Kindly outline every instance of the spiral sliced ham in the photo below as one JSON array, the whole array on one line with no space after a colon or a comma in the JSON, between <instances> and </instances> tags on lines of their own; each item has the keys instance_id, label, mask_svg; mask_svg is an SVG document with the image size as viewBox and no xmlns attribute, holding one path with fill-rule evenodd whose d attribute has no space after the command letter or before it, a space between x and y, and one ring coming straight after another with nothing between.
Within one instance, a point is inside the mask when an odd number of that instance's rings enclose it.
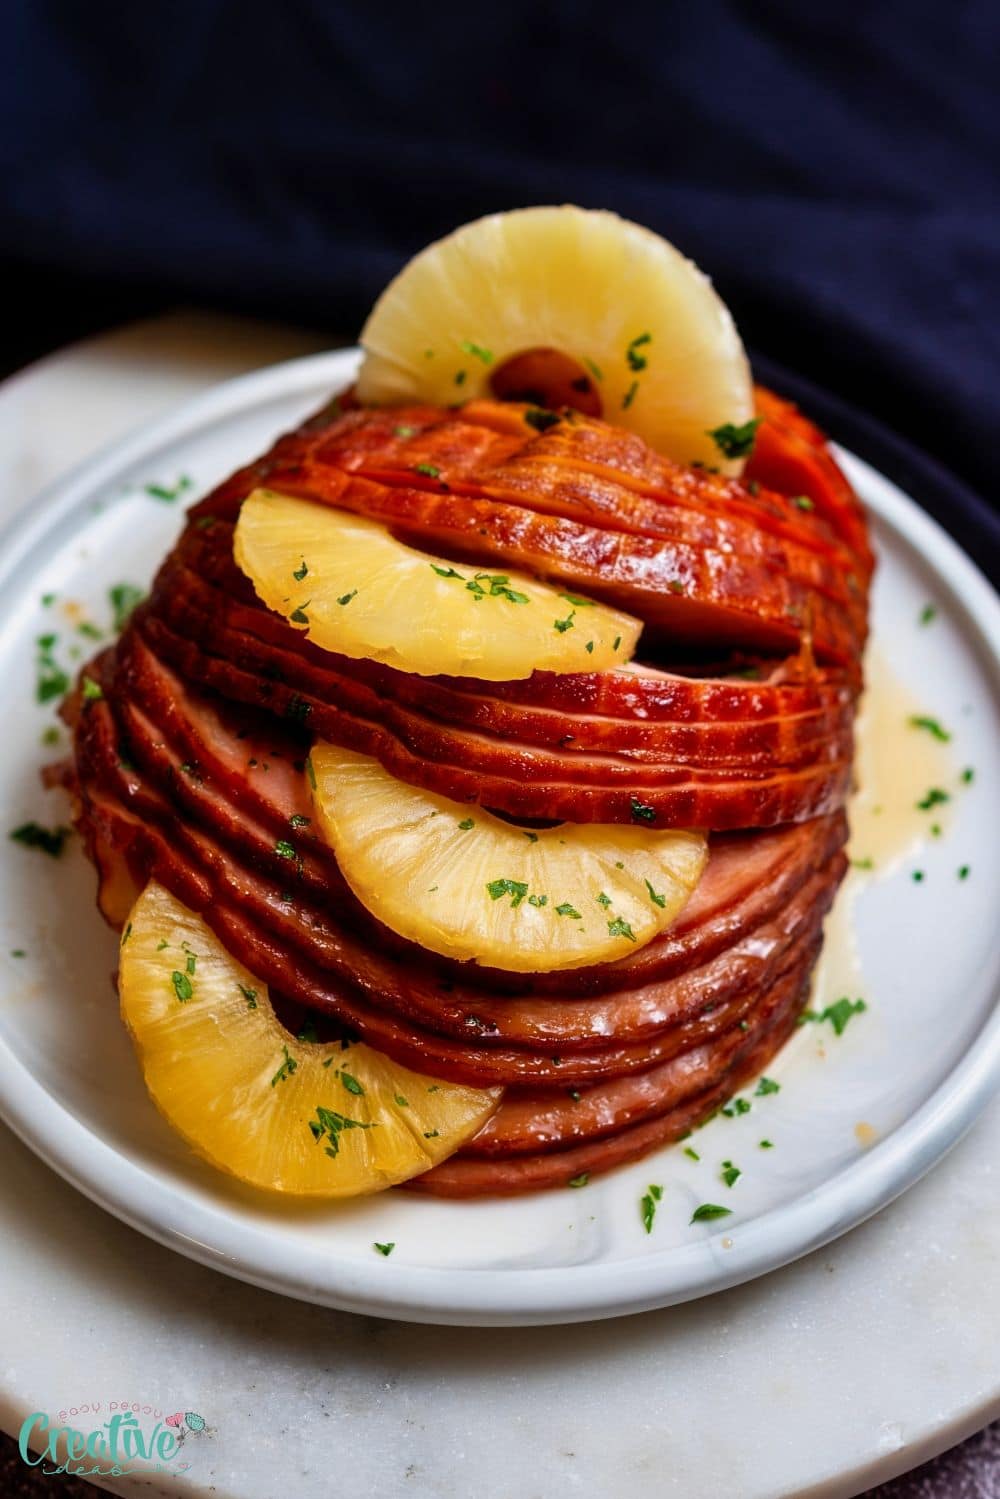
<instances>
[{"instance_id":1,"label":"spiral sliced ham","mask_svg":"<svg viewBox=\"0 0 1000 1499\"><path fill-rule=\"evenodd\" d=\"M463 1151L412 1185L456 1197L549 1188L633 1159L689 1130L768 1063L795 1023L845 862L845 814L871 558L861 509L814 427L763 391L759 449L745 484L670 464L628 433L569 413L539 434L521 407L482 402L457 410L322 412L203 500L120 642L87 669L102 691L73 699L74 763L65 772L109 921L121 925L133 896L151 876L191 907L276 996L428 1073L469 1083L507 1085L500 1111ZM707 869L681 916L646 947L593 967L531 976L438 958L381 926L347 887L330 848L304 830L292 866L276 845L312 814L303 763L315 736L375 755L400 779L525 820L630 821L636 799L663 825L712 828ZM367 515L450 556L515 563L641 614L652 641L669 642L674 664L495 683L416 676L320 650L260 603L232 560L232 529L242 498L260 484ZM438 480L414 474L418 463L439 469Z\"/></svg>"}]
</instances>

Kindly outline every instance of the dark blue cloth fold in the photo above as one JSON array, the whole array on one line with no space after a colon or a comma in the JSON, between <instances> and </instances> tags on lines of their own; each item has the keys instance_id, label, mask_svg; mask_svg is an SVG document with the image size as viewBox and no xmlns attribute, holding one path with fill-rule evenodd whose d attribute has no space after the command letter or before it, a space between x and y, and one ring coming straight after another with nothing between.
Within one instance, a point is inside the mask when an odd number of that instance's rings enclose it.
<instances>
[{"instance_id":1,"label":"dark blue cloth fold","mask_svg":"<svg viewBox=\"0 0 1000 1499\"><path fill-rule=\"evenodd\" d=\"M352 336L376 292L410 252L463 220L503 206L565 200L613 208L666 234L711 272L751 344L915 444L992 500L1000 377L999 11L993 0L942 6L908 0L816 6L797 0L698 0L687 4L535 0L530 4L343 5L324 0L177 0L83 6L73 0L38 0L6 10L0 65L0 254L4 260L258 311L294 315Z\"/></svg>"}]
</instances>

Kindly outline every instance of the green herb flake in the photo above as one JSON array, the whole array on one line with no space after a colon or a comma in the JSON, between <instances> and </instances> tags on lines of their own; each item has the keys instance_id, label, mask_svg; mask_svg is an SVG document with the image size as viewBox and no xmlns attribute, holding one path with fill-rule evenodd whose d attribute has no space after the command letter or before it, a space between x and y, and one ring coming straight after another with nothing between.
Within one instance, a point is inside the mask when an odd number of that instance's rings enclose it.
<instances>
[{"instance_id":1,"label":"green herb flake","mask_svg":"<svg viewBox=\"0 0 1000 1499\"><path fill-rule=\"evenodd\" d=\"M838 1037L842 1035L852 1017L856 1014L864 1013L867 1009L867 1003L861 998L853 1000L846 996L840 998L821 1012L805 1010L800 1018L801 1023L812 1021L818 1023L829 1022L833 1027L835 1033Z\"/></svg>"},{"instance_id":2,"label":"green herb flake","mask_svg":"<svg viewBox=\"0 0 1000 1499\"><path fill-rule=\"evenodd\" d=\"M388 1257L392 1252L396 1246L394 1241L382 1242L374 1241L373 1246L375 1251L384 1257Z\"/></svg>"},{"instance_id":3,"label":"green herb flake","mask_svg":"<svg viewBox=\"0 0 1000 1499\"><path fill-rule=\"evenodd\" d=\"M919 621L920 625L925 626L932 622L936 617L938 612L936 606L931 603L926 603L921 610L919 617Z\"/></svg>"},{"instance_id":4,"label":"green herb flake","mask_svg":"<svg viewBox=\"0 0 1000 1499\"><path fill-rule=\"evenodd\" d=\"M781 1085L777 1082L763 1075L759 1080L755 1092L755 1096L764 1096L780 1092Z\"/></svg>"},{"instance_id":5,"label":"green herb flake","mask_svg":"<svg viewBox=\"0 0 1000 1499\"><path fill-rule=\"evenodd\" d=\"M298 1065L297 1060L291 1055L286 1044L282 1046L283 1060L277 1071L271 1080L271 1088L275 1087L279 1082L287 1080L296 1072Z\"/></svg>"},{"instance_id":6,"label":"green herb flake","mask_svg":"<svg viewBox=\"0 0 1000 1499\"><path fill-rule=\"evenodd\" d=\"M638 390L638 381L633 379L622 400L622 409L627 410L632 405Z\"/></svg>"},{"instance_id":7,"label":"green herb flake","mask_svg":"<svg viewBox=\"0 0 1000 1499\"><path fill-rule=\"evenodd\" d=\"M683 1154L693 1161L700 1162L701 1157L693 1148L689 1147L684 1147Z\"/></svg>"},{"instance_id":8,"label":"green herb flake","mask_svg":"<svg viewBox=\"0 0 1000 1499\"><path fill-rule=\"evenodd\" d=\"M25 847L38 849L51 857L58 857L62 854L67 840L72 833L68 827L60 826L50 829L44 827L32 821L23 824L11 831L10 838Z\"/></svg>"},{"instance_id":9,"label":"green herb flake","mask_svg":"<svg viewBox=\"0 0 1000 1499\"><path fill-rule=\"evenodd\" d=\"M486 888L491 899L495 901L509 894L511 898L511 909L516 909L528 895L528 884L508 878L500 878L487 883Z\"/></svg>"},{"instance_id":10,"label":"green herb flake","mask_svg":"<svg viewBox=\"0 0 1000 1499\"><path fill-rule=\"evenodd\" d=\"M732 1100L721 1108L719 1112L724 1116L728 1118L732 1118L750 1112L752 1106L749 1100L741 1097L737 1097Z\"/></svg>"},{"instance_id":11,"label":"green herb flake","mask_svg":"<svg viewBox=\"0 0 1000 1499\"><path fill-rule=\"evenodd\" d=\"M656 820L656 812L654 807L644 804L634 796L630 800L631 817L635 821L640 821L650 823Z\"/></svg>"},{"instance_id":12,"label":"green herb flake","mask_svg":"<svg viewBox=\"0 0 1000 1499\"><path fill-rule=\"evenodd\" d=\"M342 595L337 598L337 604L342 607L347 605L358 595L358 590L355 589L343 595Z\"/></svg>"},{"instance_id":13,"label":"green herb flake","mask_svg":"<svg viewBox=\"0 0 1000 1499\"><path fill-rule=\"evenodd\" d=\"M575 610L571 610L569 614L563 619L558 619L553 621L554 629L560 633L564 633L574 626Z\"/></svg>"},{"instance_id":14,"label":"green herb flake","mask_svg":"<svg viewBox=\"0 0 1000 1499\"><path fill-rule=\"evenodd\" d=\"M536 407L529 407L524 413L524 420L537 431L542 433L559 424L561 419L557 413Z\"/></svg>"},{"instance_id":15,"label":"green herb flake","mask_svg":"<svg viewBox=\"0 0 1000 1499\"><path fill-rule=\"evenodd\" d=\"M294 829L297 829L309 825L311 821L310 817L299 813L294 813L289 819L290 826Z\"/></svg>"},{"instance_id":16,"label":"green herb flake","mask_svg":"<svg viewBox=\"0 0 1000 1499\"><path fill-rule=\"evenodd\" d=\"M963 784L972 784L976 773L972 767L966 767L961 773L960 779Z\"/></svg>"},{"instance_id":17,"label":"green herb flake","mask_svg":"<svg viewBox=\"0 0 1000 1499\"><path fill-rule=\"evenodd\" d=\"M741 425L726 423L707 432L724 456L729 459L737 459L749 457L755 445L756 433L762 418L756 417Z\"/></svg>"},{"instance_id":18,"label":"green herb flake","mask_svg":"<svg viewBox=\"0 0 1000 1499\"><path fill-rule=\"evenodd\" d=\"M568 1180L567 1187L576 1189L584 1187L589 1183L590 1177L589 1172L584 1172Z\"/></svg>"},{"instance_id":19,"label":"green herb flake","mask_svg":"<svg viewBox=\"0 0 1000 1499\"><path fill-rule=\"evenodd\" d=\"M579 920L582 919L580 914L570 902L565 902L555 907L556 914L560 916L564 916Z\"/></svg>"},{"instance_id":20,"label":"green herb flake","mask_svg":"<svg viewBox=\"0 0 1000 1499\"><path fill-rule=\"evenodd\" d=\"M608 922L608 932L611 937L622 937L634 943L636 939L634 932L630 924L623 919L619 917Z\"/></svg>"},{"instance_id":21,"label":"green herb flake","mask_svg":"<svg viewBox=\"0 0 1000 1499\"><path fill-rule=\"evenodd\" d=\"M305 606L300 606L291 612L289 617L292 622L303 624L309 624L309 618L305 611Z\"/></svg>"},{"instance_id":22,"label":"green herb flake","mask_svg":"<svg viewBox=\"0 0 1000 1499\"><path fill-rule=\"evenodd\" d=\"M398 1107L409 1107L409 1103L407 1098L400 1094L395 1094L394 1101Z\"/></svg>"},{"instance_id":23,"label":"green herb flake","mask_svg":"<svg viewBox=\"0 0 1000 1499\"><path fill-rule=\"evenodd\" d=\"M696 1208L690 1220L690 1224L717 1219L731 1215L732 1210L720 1205L705 1202Z\"/></svg>"},{"instance_id":24,"label":"green herb flake","mask_svg":"<svg viewBox=\"0 0 1000 1499\"><path fill-rule=\"evenodd\" d=\"M731 1189L742 1174L741 1169L735 1166L733 1162L729 1160L725 1160L722 1164L720 1175L721 1179L727 1187Z\"/></svg>"},{"instance_id":25,"label":"green herb flake","mask_svg":"<svg viewBox=\"0 0 1000 1499\"><path fill-rule=\"evenodd\" d=\"M646 356L637 351L652 341L652 334L645 332L633 339L626 348L626 361L630 370L636 373L640 372L647 367L648 361Z\"/></svg>"},{"instance_id":26,"label":"green herb flake","mask_svg":"<svg viewBox=\"0 0 1000 1499\"><path fill-rule=\"evenodd\" d=\"M532 843L538 843L538 834L529 830L524 830L524 836Z\"/></svg>"},{"instance_id":27,"label":"green herb flake","mask_svg":"<svg viewBox=\"0 0 1000 1499\"><path fill-rule=\"evenodd\" d=\"M435 479L440 478L440 470L437 466L427 463L421 463L414 465L413 471L423 476Z\"/></svg>"},{"instance_id":28,"label":"green herb flake","mask_svg":"<svg viewBox=\"0 0 1000 1499\"><path fill-rule=\"evenodd\" d=\"M295 860L297 857L296 851L291 843L286 840L278 840L274 846L274 852L280 857L287 860Z\"/></svg>"},{"instance_id":29,"label":"green herb flake","mask_svg":"<svg viewBox=\"0 0 1000 1499\"><path fill-rule=\"evenodd\" d=\"M944 804L950 801L950 794L942 788L932 786L915 805L920 810L929 810L935 806Z\"/></svg>"},{"instance_id":30,"label":"green herb flake","mask_svg":"<svg viewBox=\"0 0 1000 1499\"><path fill-rule=\"evenodd\" d=\"M963 865L958 868L957 875L958 879L962 881L966 880L969 877L971 870L969 865Z\"/></svg>"},{"instance_id":31,"label":"green herb flake","mask_svg":"<svg viewBox=\"0 0 1000 1499\"><path fill-rule=\"evenodd\" d=\"M773 1143L768 1139L761 1139L759 1142L759 1149L774 1149Z\"/></svg>"},{"instance_id":32,"label":"green herb flake","mask_svg":"<svg viewBox=\"0 0 1000 1499\"><path fill-rule=\"evenodd\" d=\"M132 612L144 597L144 590L130 583L119 583L109 588L108 595L113 617L112 624L115 632L120 632L125 626Z\"/></svg>"},{"instance_id":33,"label":"green herb flake","mask_svg":"<svg viewBox=\"0 0 1000 1499\"><path fill-rule=\"evenodd\" d=\"M870 871L874 869L874 861L869 855L863 858L851 859L850 862L851 867L863 871Z\"/></svg>"},{"instance_id":34,"label":"green herb flake","mask_svg":"<svg viewBox=\"0 0 1000 1499\"><path fill-rule=\"evenodd\" d=\"M189 1001L193 996L193 987L188 974L175 969L171 975L171 982L178 1001L183 1003Z\"/></svg>"},{"instance_id":35,"label":"green herb flake","mask_svg":"<svg viewBox=\"0 0 1000 1499\"><path fill-rule=\"evenodd\" d=\"M645 882L650 901L657 906L661 908L665 908L666 900L665 894L656 892L649 880L645 878Z\"/></svg>"},{"instance_id":36,"label":"green herb flake","mask_svg":"<svg viewBox=\"0 0 1000 1499\"><path fill-rule=\"evenodd\" d=\"M237 987L245 999L248 1009L255 1011L258 1007L257 1001L258 997L258 990L245 986L241 983L237 983Z\"/></svg>"},{"instance_id":37,"label":"green herb flake","mask_svg":"<svg viewBox=\"0 0 1000 1499\"><path fill-rule=\"evenodd\" d=\"M296 581L303 581L309 572L308 566L304 558L303 559L300 567L294 570L292 575Z\"/></svg>"},{"instance_id":38,"label":"green herb flake","mask_svg":"<svg viewBox=\"0 0 1000 1499\"><path fill-rule=\"evenodd\" d=\"M411 438L416 435L418 429L414 426L406 424L401 424L394 427L393 431L393 435L404 440Z\"/></svg>"},{"instance_id":39,"label":"green herb flake","mask_svg":"<svg viewBox=\"0 0 1000 1499\"><path fill-rule=\"evenodd\" d=\"M172 487L159 483L148 483L143 486L146 494L160 501L170 503L177 501L186 491L193 487L193 480L183 473Z\"/></svg>"},{"instance_id":40,"label":"green herb flake","mask_svg":"<svg viewBox=\"0 0 1000 1499\"><path fill-rule=\"evenodd\" d=\"M491 350L470 340L464 339L460 341L461 351L477 359L485 365L492 364L494 356Z\"/></svg>"},{"instance_id":41,"label":"green herb flake","mask_svg":"<svg viewBox=\"0 0 1000 1499\"><path fill-rule=\"evenodd\" d=\"M644 1229L648 1235L652 1232L657 1206L662 1199L663 1193L663 1185L651 1184L640 1201L640 1214Z\"/></svg>"},{"instance_id":42,"label":"green herb flake","mask_svg":"<svg viewBox=\"0 0 1000 1499\"><path fill-rule=\"evenodd\" d=\"M81 683L81 690L84 701L95 701L104 698L103 690L98 682L88 676L83 676Z\"/></svg>"},{"instance_id":43,"label":"green herb flake","mask_svg":"<svg viewBox=\"0 0 1000 1499\"><path fill-rule=\"evenodd\" d=\"M606 893L602 892L595 897L598 904L605 908L609 907L611 904L611 899Z\"/></svg>"},{"instance_id":44,"label":"green herb flake","mask_svg":"<svg viewBox=\"0 0 1000 1499\"><path fill-rule=\"evenodd\" d=\"M603 381L604 376L602 371L595 361L585 356L582 362L593 378L599 382Z\"/></svg>"},{"instance_id":45,"label":"green herb flake","mask_svg":"<svg viewBox=\"0 0 1000 1499\"><path fill-rule=\"evenodd\" d=\"M792 499L792 504L800 510L806 512L814 511L815 507L813 500L809 497L805 495L798 495Z\"/></svg>"},{"instance_id":46,"label":"green herb flake","mask_svg":"<svg viewBox=\"0 0 1000 1499\"><path fill-rule=\"evenodd\" d=\"M910 715L908 719L909 726L925 730L940 742L950 742L952 734L944 728L937 719L924 715Z\"/></svg>"},{"instance_id":47,"label":"green herb flake","mask_svg":"<svg viewBox=\"0 0 1000 1499\"><path fill-rule=\"evenodd\" d=\"M197 959L197 955L189 952L186 957L185 969L188 976L194 976L196 969Z\"/></svg>"},{"instance_id":48,"label":"green herb flake","mask_svg":"<svg viewBox=\"0 0 1000 1499\"><path fill-rule=\"evenodd\" d=\"M340 1068L337 1074L345 1089L354 1096L364 1096L365 1090L362 1084L351 1074Z\"/></svg>"},{"instance_id":49,"label":"green herb flake","mask_svg":"<svg viewBox=\"0 0 1000 1499\"><path fill-rule=\"evenodd\" d=\"M364 1122L352 1119L324 1106L316 1106L316 1119L308 1121L308 1127L314 1139L318 1143L326 1138L329 1142L325 1148L326 1155L335 1159L339 1152L339 1135L349 1129L360 1128L367 1129L373 1127L373 1122Z\"/></svg>"}]
</instances>

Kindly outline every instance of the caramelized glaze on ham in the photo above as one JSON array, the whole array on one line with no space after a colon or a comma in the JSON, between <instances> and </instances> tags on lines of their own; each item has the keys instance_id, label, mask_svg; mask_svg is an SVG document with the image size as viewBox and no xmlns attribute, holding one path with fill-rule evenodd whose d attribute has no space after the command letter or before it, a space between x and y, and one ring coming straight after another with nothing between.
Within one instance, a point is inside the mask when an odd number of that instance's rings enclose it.
<instances>
[{"instance_id":1,"label":"caramelized glaze on ham","mask_svg":"<svg viewBox=\"0 0 1000 1499\"><path fill-rule=\"evenodd\" d=\"M451 1197L533 1190L612 1168L686 1132L765 1065L794 1025L821 940L822 923L844 872L845 814L871 559L862 511L818 433L791 408L762 391L760 440L746 485L668 463L629 433L570 414L541 434L525 422L525 408L483 401L459 411L322 412L203 500L118 645L89 667L104 695L70 702L75 760L65 773L110 922L121 926L134 893L152 876L190 906L274 993L419 1069L467 1083L507 1085L501 1110L462 1152L411 1185ZM663 825L714 828L705 875L678 920L650 944L609 964L541 975L512 974L433 956L381 926L348 889L331 850L302 825L293 864L275 848L311 811L303 762L315 735L374 755L403 780L525 820L630 821L636 799ZM320 650L262 606L232 560L232 528L242 498L260 483L370 516L453 557L513 562L641 614L654 645L668 643L676 664L499 683L414 676ZM440 469L439 481L413 473L420 462Z\"/></svg>"}]
</instances>

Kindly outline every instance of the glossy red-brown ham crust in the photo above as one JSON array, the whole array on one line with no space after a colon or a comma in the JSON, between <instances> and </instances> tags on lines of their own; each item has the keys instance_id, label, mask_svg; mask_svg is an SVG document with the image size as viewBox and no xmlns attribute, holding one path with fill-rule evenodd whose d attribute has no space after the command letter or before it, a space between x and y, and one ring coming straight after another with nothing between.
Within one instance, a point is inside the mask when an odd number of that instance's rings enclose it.
<instances>
[{"instance_id":1,"label":"glossy red-brown ham crust","mask_svg":"<svg viewBox=\"0 0 1000 1499\"><path fill-rule=\"evenodd\" d=\"M639 438L603 422L570 412L540 433L532 423L532 408L477 401L455 412L425 407L351 411L329 422L313 422L279 440L269 454L219 487L196 511L196 517L234 520L243 497L260 484L373 518L420 544L455 558L519 566L637 614L646 623L648 637L775 651L794 652L807 637L819 658L844 665L856 660L866 629L865 576L854 555L820 517L779 494L750 489L704 470L683 468L656 454Z\"/></svg>"},{"instance_id":2,"label":"glossy red-brown ham crust","mask_svg":"<svg viewBox=\"0 0 1000 1499\"><path fill-rule=\"evenodd\" d=\"M206 920L224 944L288 1005L440 1078L507 1087L499 1112L462 1152L411 1186L454 1197L554 1188L636 1158L702 1122L782 1046L803 1004L826 913L846 868L844 815L871 561L861 509L816 430L787 405L762 392L759 449L744 485L666 463L630 434L568 415L539 434L526 408L480 402L461 411L323 412L203 502L120 642L87 669L104 693L71 702L75 757L65 773L108 919L120 927L141 885L155 877ZM553 974L518 975L438 958L385 929L357 900L313 826L305 759L317 735L375 755L400 778L525 820L641 820L714 829L705 875L678 920L653 942L610 963ZM641 613L652 640L670 638L676 664L497 683L413 676L320 650L262 605L232 559L232 528L241 498L260 482L359 511L452 556L515 562ZM412 471L421 462L440 469L438 480Z\"/></svg>"}]
</instances>

